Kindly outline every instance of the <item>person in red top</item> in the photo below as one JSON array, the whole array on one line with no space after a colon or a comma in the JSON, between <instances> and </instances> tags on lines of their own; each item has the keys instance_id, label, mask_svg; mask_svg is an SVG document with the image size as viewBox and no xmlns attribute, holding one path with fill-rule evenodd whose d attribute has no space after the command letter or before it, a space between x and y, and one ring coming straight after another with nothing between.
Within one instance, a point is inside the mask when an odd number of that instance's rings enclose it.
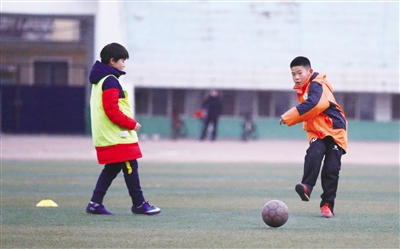
<instances>
[{"instance_id":1,"label":"person in red top","mask_svg":"<svg viewBox=\"0 0 400 249\"><path fill-rule=\"evenodd\" d=\"M120 76L126 74L123 70L125 67L125 60L129 58L129 54L125 47L117 43L110 43L103 48L100 53L101 61L96 61L90 72L89 80L92 85L90 104L92 135L97 155L98 163L105 165L99 176L92 196L86 208L86 213L93 214L108 215L113 214L104 207L103 200L107 192L113 181L122 170L125 182L133 204L131 208L132 213L139 214L153 215L161 212L160 208L151 205L144 198L140 183L137 159L141 158L142 154L138 142L136 132L140 130L141 126L132 116L132 110L128 103L128 93L119 82Z\"/></svg>"},{"instance_id":2,"label":"person in red top","mask_svg":"<svg viewBox=\"0 0 400 249\"><path fill-rule=\"evenodd\" d=\"M321 181L323 191L320 204L321 216L328 218L333 217L334 213L334 205L338 186L339 174L341 167L341 156L347 152L347 122L346 117L342 109L336 101L333 92L333 88L326 79L326 75L315 72L312 68L309 59L305 57L300 56L293 59L290 65L293 80L295 85L294 88L297 92L297 96L300 104L290 109L281 116L280 124L284 124L291 126L303 121L303 128L307 133L309 143L309 147L306 152L302 182L296 185L295 190L303 201L309 201L313 189L316 183L322 164Z\"/></svg>"}]
</instances>

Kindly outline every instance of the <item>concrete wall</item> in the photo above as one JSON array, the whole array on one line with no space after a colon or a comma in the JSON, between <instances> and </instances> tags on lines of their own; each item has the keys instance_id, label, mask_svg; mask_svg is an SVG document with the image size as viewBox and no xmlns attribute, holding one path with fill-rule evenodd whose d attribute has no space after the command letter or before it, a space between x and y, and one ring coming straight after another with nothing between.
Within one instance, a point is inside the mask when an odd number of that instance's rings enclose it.
<instances>
[{"instance_id":1,"label":"concrete wall","mask_svg":"<svg viewBox=\"0 0 400 249\"><path fill-rule=\"evenodd\" d=\"M202 1L193 3L187 2L151 2L143 3L125 2L124 6L126 17L128 42L132 57L127 78L137 86L158 87L208 88L213 87L228 89L270 89L289 90L291 86L289 63L295 56L302 55L309 57L315 70L322 73L327 73L336 91L379 92L399 92L399 2L385 1L371 3L363 2L313 3L297 2L220 2Z\"/></svg>"},{"instance_id":2,"label":"concrete wall","mask_svg":"<svg viewBox=\"0 0 400 249\"><path fill-rule=\"evenodd\" d=\"M288 90L292 85L288 65L295 56L304 55L309 57L316 71L327 74L336 91L361 92L400 93L399 84L399 3L395 1L355 2L288 2L284 1L270 2L214 2L210 1L188 2L167 2L95 1L67 2L26 0L2 3L2 12L7 13L60 15L96 15L94 58L96 60L101 49L108 42L119 42L127 46L132 56L127 62L127 75L123 80L133 90L132 84L144 87L218 88L229 89Z\"/></svg>"},{"instance_id":3,"label":"concrete wall","mask_svg":"<svg viewBox=\"0 0 400 249\"><path fill-rule=\"evenodd\" d=\"M399 93L399 3L395 1L355 2L288 2L284 1L270 2L214 2L210 1L188 2L167 2L95 1L67 2L26 0L2 3L2 12L7 13L65 15L96 15L94 58L96 60L101 49L108 42L119 42L127 46L132 56L127 62L127 76L123 79L133 92L132 84L143 87L217 88L230 89L284 90L289 90L292 85L288 65L296 55L304 55L309 57L316 71L327 74L336 91L361 92Z\"/></svg>"},{"instance_id":4,"label":"concrete wall","mask_svg":"<svg viewBox=\"0 0 400 249\"><path fill-rule=\"evenodd\" d=\"M20 1L16 0L14 1L9 1L1 3L2 10L1 11L5 13L33 14L48 15L94 15L97 11L97 1L82 1L80 2L76 1L72 2L64 1L46 1L28 0Z\"/></svg>"}]
</instances>

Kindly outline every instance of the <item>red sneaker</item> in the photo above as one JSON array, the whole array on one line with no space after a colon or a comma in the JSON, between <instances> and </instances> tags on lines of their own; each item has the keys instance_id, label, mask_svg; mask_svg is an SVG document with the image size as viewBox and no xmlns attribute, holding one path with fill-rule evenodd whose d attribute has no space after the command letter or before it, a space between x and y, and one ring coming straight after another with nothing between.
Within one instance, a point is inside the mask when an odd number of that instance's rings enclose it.
<instances>
[{"instance_id":1,"label":"red sneaker","mask_svg":"<svg viewBox=\"0 0 400 249\"><path fill-rule=\"evenodd\" d=\"M300 183L295 186L296 193L297 192L299 194L300 198L304 201L309 201L310 197L309 196L309 192L307 186L304 184Z\"/></svg>"},{"instance_id":2,"label":"red sneaker","mask_svg":"<svg viewBox=\"0 0 400 249\"><path fill-rule=\"evenodd\" d=\"M330 204L326 204L322 206L321 209L321 216L326 218L330 218L333 217L333 214L329 205Z\"/></svg>"}]
</instances>

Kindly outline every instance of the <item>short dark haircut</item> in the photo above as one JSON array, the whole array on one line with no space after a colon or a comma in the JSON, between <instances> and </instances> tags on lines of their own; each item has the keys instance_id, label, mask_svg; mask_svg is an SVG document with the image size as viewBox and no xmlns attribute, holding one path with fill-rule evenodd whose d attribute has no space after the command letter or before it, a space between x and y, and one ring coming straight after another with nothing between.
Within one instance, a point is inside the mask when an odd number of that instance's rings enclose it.
<instances>
[{"instance_id":1,"label":"short dark haircut","mask_svg":"<svg viewBox=\"0 0 400 249\"><path fill-rule=\"evenodd\" d=\"M311 64L309 59L305 57L301 56L297 56L299 57L294 58L290 64L290 68L297 66L303 66L307 68L311 68Z\"/></svg>"},{"instance_id":2,"label":"short dark haircut","mask_svg":"<svg viewBox=\"0 0 400 249\"><path fill-rule=\"evenodd\" d=\"M102 63L109 64L112 57L116 61L118 61L120 59L127 59L129 58L129 54L125 47L117 43L110 43L103 48L100 53L101 61Z\"/></svg>"}]
</instances>

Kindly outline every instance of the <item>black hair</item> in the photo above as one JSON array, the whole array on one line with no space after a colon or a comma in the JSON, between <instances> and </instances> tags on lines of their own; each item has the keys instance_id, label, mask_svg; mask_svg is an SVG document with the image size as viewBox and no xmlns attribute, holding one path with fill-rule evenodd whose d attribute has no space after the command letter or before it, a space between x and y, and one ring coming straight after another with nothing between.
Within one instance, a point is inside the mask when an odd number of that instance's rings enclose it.
<instances>
[{"instance_id":1,"label":"black hair","mask_svg":"<svg viewBox=\"0 0 400 249\"><path fill-rule=\"evenodd\" d=\"M127 59L129 58L129 54L125 47L117 43L110 43L103 48L100 53L101 61L102 63L109 64L112 57L116 61L118 61L120 59Z\"/></svg>"},{"instance_id":2,"label":"black hair","mask_svg":"<svg viewBox=\"0 0 400 249\"><path fill-rule=\"evenodd\" d=\"M290 64L290 68L297 66L303 66L307 68L311 68L311 64L309 59L305 57L301 56L297 56L299 57L294 58Z\"/></svg>"}]
</instances>

